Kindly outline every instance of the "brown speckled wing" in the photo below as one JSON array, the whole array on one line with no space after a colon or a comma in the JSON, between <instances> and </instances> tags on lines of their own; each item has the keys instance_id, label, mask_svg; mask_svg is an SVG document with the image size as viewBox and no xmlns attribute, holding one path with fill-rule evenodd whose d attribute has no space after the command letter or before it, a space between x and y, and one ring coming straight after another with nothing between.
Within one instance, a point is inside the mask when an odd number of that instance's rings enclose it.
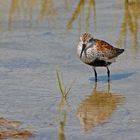
<instances>
[{"instance_id":1,"label":"brown speckled wing","mask_svg":"<svg viewBox=\"0 0 140 140\"><path fill-rule=\"evenodd\" d=\"M96 47L100 56L103 58L110 59L117 57L118 55L116 49L118 49L114 47L108 43L102 40L94 39Z\"/></svg>"}]
</instances>

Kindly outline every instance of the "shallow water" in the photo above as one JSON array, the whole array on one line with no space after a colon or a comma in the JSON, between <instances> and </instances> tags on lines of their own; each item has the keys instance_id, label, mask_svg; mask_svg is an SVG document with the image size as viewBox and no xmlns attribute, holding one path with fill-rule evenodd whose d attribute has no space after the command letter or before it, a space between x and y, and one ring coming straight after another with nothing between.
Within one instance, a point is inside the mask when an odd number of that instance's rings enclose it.
<instances>
[{"instance_id":1,"label":"shallow water","mask_svg":"<svg viewBox=\"0 0 140 140\"><path fill-rule=\"evenodd\" d=\"M0 2L0 78L0 111L1 117L14 119L23 122L23 129L33 132L35 136L28 139L41 140L51 139L68 140L76 139L113 140L111 139L120 140L125 139L130 140L135 139L139 139L140 125L140 94L140 67L139 63L140 59L140 53L139 49L140 39L140 0L126 1L114 1L108 0L108 2L93 0L59 0L6 0ZM107 41L117 47L124 48L125 52L119 57L115 63L110 66L111 74L111 80L108 85L107 78L106 69L98 68L98 82L95 86L94 78L94 74L91 68L79 61L76 55L76 48L79 40L79 36L85 31L93 34L95 38L99 38ZM61 95L56 76L56 69L62 72L65 85L69 87L74 80L74 83L68 96L67 100L61 99Z\"/></svg>"}]
</instances>

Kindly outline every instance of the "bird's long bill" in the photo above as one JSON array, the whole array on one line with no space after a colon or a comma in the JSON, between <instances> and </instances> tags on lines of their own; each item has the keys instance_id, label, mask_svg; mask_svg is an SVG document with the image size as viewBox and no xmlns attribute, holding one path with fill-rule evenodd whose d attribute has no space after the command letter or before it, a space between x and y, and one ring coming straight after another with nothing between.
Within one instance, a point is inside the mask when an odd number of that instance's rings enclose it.
<instances>
[{"instance_id":1,"label":"bird's long bill","mask_svg":"<svg viewBox=\"0 0 140 140\"><path fill-rule=\"evenodd\" d=\"M82 50L80 55L80 59L81 58L84 51L86 47L86 44L83 44L82 46Z\"/></svg>"}]
</instances>

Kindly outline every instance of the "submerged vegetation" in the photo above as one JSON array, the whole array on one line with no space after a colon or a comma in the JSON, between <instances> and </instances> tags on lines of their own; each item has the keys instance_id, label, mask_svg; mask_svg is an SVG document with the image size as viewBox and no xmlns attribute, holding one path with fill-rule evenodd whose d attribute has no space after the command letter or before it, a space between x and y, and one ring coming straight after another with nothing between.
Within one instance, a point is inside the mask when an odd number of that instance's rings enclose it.
<instances>
[{"instance_id":1,"label":"submerged vegetation","mask_svg":"<svg viewBox=\"0 0 140 140\"><path fill-rule=\"evenodd\" d=\"M32 136L34 135L29 131L27 130L21 130L20 126L21 126L22 123L19 121L14 120L10 119L6 119L2 117L1 119L0 117L0 129L1 127L0 134L0 139L13 139L17 138L26 139Z\"/></svg>"}]
</instances>

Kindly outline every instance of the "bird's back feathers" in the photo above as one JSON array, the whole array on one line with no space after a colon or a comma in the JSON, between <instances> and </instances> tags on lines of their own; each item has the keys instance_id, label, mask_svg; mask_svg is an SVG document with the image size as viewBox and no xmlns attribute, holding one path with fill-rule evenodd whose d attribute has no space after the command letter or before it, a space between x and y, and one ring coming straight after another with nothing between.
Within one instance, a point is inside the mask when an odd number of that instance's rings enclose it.
<instances>
[{"instance_id":1,"label":"bird's back feathers","mask_svg":"<svg viewBox=\"0 0 140 140\"><path fill-rule=\"evenodd\" d=\"M101 58L112 59L116 57L122 53L123 53L124 49L121 49L113 47L113 46L106 42L102 40L96 39L94 39L96 48L99 54L99 55Z\"/></svg>"}]
</instances>

